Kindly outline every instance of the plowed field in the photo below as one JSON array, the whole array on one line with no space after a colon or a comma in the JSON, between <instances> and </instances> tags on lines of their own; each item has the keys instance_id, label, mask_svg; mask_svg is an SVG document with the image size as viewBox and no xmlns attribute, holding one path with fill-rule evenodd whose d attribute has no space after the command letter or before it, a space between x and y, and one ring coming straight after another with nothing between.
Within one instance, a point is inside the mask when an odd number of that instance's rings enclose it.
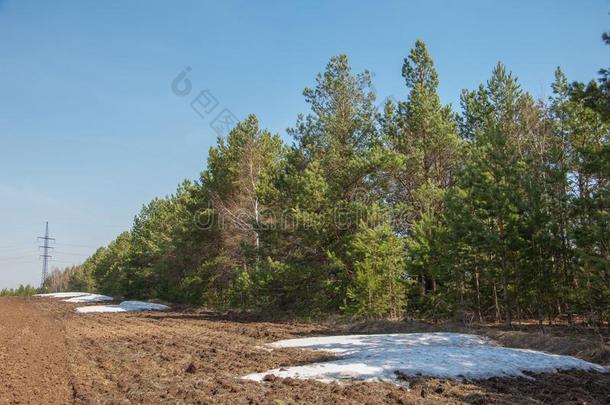
<instances>
[{"instance_id":1,"label":"plowed field","mask_svg":"<svg viewBox=\"0 0 610 405\"><path fill-rule=\"evenodd\" d=\"M294 349L267 350L261 345L281 339L336 333L331 326L291 322L266 322L211 312L180 311L157 313L128 313L79 315L73 312L75 305L39 298L0 298L0 403L68 404L73 403L273 403L277 404L294 403L421 403L428 404L451 403L566 403L597 404L610 403L610 374L575 372L536 375L529 379L519 378L464 382L422 378L409 378L410 389L387 383L362 383L328 384L312 381L268 378L262 383L241 380L240 376L253 372L322 360L326 355Z\"/></svg>"}]
</instances>

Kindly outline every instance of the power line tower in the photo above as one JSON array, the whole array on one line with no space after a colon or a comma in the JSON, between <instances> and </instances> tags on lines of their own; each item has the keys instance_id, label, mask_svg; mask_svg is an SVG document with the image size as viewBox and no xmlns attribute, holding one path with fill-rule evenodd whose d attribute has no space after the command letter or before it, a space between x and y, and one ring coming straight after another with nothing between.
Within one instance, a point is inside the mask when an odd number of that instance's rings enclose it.
<instances>
[{"instance_id":1,"label":"power line tower","mask_svg":"<svg viewBox=\"0 0 610 405\"><path fill-rule=\"evenodd\" d=\"M43 245L38 247L43 249L43 254L39 256L43 259L41 282L41 290L44 286L44 284L48 274L48 261L52 256L48 253L54 247L49 246L49 241L55 242L55 239L49 237L49 233L48 220L45 226L45 236L38 237L37 239L43 241Z\"/></svg>"}]
</instances>

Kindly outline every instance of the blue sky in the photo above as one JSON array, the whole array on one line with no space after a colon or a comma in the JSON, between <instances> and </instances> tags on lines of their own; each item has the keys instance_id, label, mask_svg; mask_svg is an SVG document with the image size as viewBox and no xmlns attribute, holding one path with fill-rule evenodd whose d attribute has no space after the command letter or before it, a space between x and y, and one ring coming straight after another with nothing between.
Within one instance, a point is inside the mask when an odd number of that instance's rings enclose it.
<instances>
[{"instance_id":1,"label":"blue sky","mask_svg":"<svg viewBox=\"0 0 610 405\"><path fill-rule=\"evenodd\" d=\"M262 125L285 136L285 128L292 126L298 113L307 111L301 94L332 55L347 53L355 71L371 70L379 97L404 98L406 91L400 74L402 62L417 38L426 41L439 70L441 98L457 107L461 88L473 88L486 79L497 60L503 61L520 79L522 86L537 97L548 97L554 69L560 65L571 80L590 80L601 67L608 65L609 49L600 42L601 33L610 28L610 0L493 2L489 1L260 1L54 1L0 0L0 288L39 282L41 265L36 240L48 219L56 243L55 267L79 262L130 225L134 214L151 198L171 193L183 178L195 179L205 166L208 148L215 143L217 133L209 126L216 113L225 107L240 118L252 112L258 115ZM205 89L219 102L216 110L202 118L190 108L191 99ZM189 96L179 97L171 91L172 80L189 65L193 91Z\"/></svg>"}]
</instances>

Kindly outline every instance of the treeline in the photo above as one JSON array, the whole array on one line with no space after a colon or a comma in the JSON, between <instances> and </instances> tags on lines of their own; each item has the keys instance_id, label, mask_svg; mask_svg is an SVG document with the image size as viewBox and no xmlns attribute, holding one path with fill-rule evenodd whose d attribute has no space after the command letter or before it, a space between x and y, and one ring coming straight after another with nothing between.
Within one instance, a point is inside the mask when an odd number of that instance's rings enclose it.
<instances>
[{"instance_id":1,"label":"treeline","mask_svg":"<svg viewBox=\"0 0 610 405\"><path fill-rule=\"evenodd\" d=\"M30 296L35 294L38 292L37 288L30 285L26 285L20 284L18 288L5 288L0 291L0 297L11 296Z\"/></svg>"},{"instance_id":2,"label":"treeline","mask_svg":"<svg viewBox=\"0 0 610 405\"><path fill-rule=\"evenodd\" d=\"M44 281L41 291L46 292L60 292L69 291L73 292L90 291L94 290L94 286L92 282L90 274L83 272L81 266L74 265L66 267L62 270L56 267L53 268Z\"/></svg>"},{"instance_id":3,"label":"treeline","mask_svg":"<svg viewBox=\"0 0 610 405\"><path fill-rule=\"evenodd\" d=\"M149 202L134 219L132 228L92 255L74 275L82 289L96 289L103 293L222 307L236 307L314 316L325 313L340 313L371 317L416 317L506 321L519 318L555 319L560 316L604 323L610 315L610 148L608 143L610 110L608 71L602 71L599 81L571 84L558 68L549 100L535 100L501 63L492 70L490 78L475 89L462 91L460 113L441 102L438 93L439 79L426 45L418 40L403 64L406 99L397 102L389 100L378 110L369 72L353 73L345 56L333 57L312 87L303 92L311 111L298 117L295 126L289 130L291 145L261 127L253 114L240 123L209 152L207 167L196 181L184 181L172 195Z\"/></svg>"}]
</instances>

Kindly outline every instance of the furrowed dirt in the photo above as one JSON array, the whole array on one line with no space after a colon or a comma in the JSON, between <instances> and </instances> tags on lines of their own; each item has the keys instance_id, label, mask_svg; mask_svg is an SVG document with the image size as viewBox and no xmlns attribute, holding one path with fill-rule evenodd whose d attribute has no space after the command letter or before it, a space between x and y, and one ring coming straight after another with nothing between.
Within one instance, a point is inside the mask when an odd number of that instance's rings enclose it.
<instances>
[{"instance_id":1,"label":"furrowed dirt","mask_svg":"<svg viewBox=\"0 0 610 405\"><path fill-rule=\"evenodd\" d=\"M408 378L411 389L387 383L326 384L313 381L269 378L263 383L241 380L240 376L257 371L323 360L326 355L293 349L278 349L270 351L260 346L276 340L333 333L338 332L329 326L291 322L266 322L208 312L123 313L79 315L73 312L75 305L44 299L11 298L0 301L0 403L112 403L276 403L370 403L434 404L443 403L553 403L610 404L610 375L576 371L536 375L531 378L494 379L474 382L462 382L423 378Z\"/></svg>"},{"instance_id":2,"label":"furrowed dirt","mask_svg":"<svg viewBox=\"0 0 610 405\"><path fill-rule=\"evenodd\" d=\"M71 384L71 375L67 366L65 333L62 329L63 323L50 314L37 310L31 298L6 298L0 300L0 403L37 403L43 399L49 403L71 403L73 399Z\"/></svg>"}]
</instances>

